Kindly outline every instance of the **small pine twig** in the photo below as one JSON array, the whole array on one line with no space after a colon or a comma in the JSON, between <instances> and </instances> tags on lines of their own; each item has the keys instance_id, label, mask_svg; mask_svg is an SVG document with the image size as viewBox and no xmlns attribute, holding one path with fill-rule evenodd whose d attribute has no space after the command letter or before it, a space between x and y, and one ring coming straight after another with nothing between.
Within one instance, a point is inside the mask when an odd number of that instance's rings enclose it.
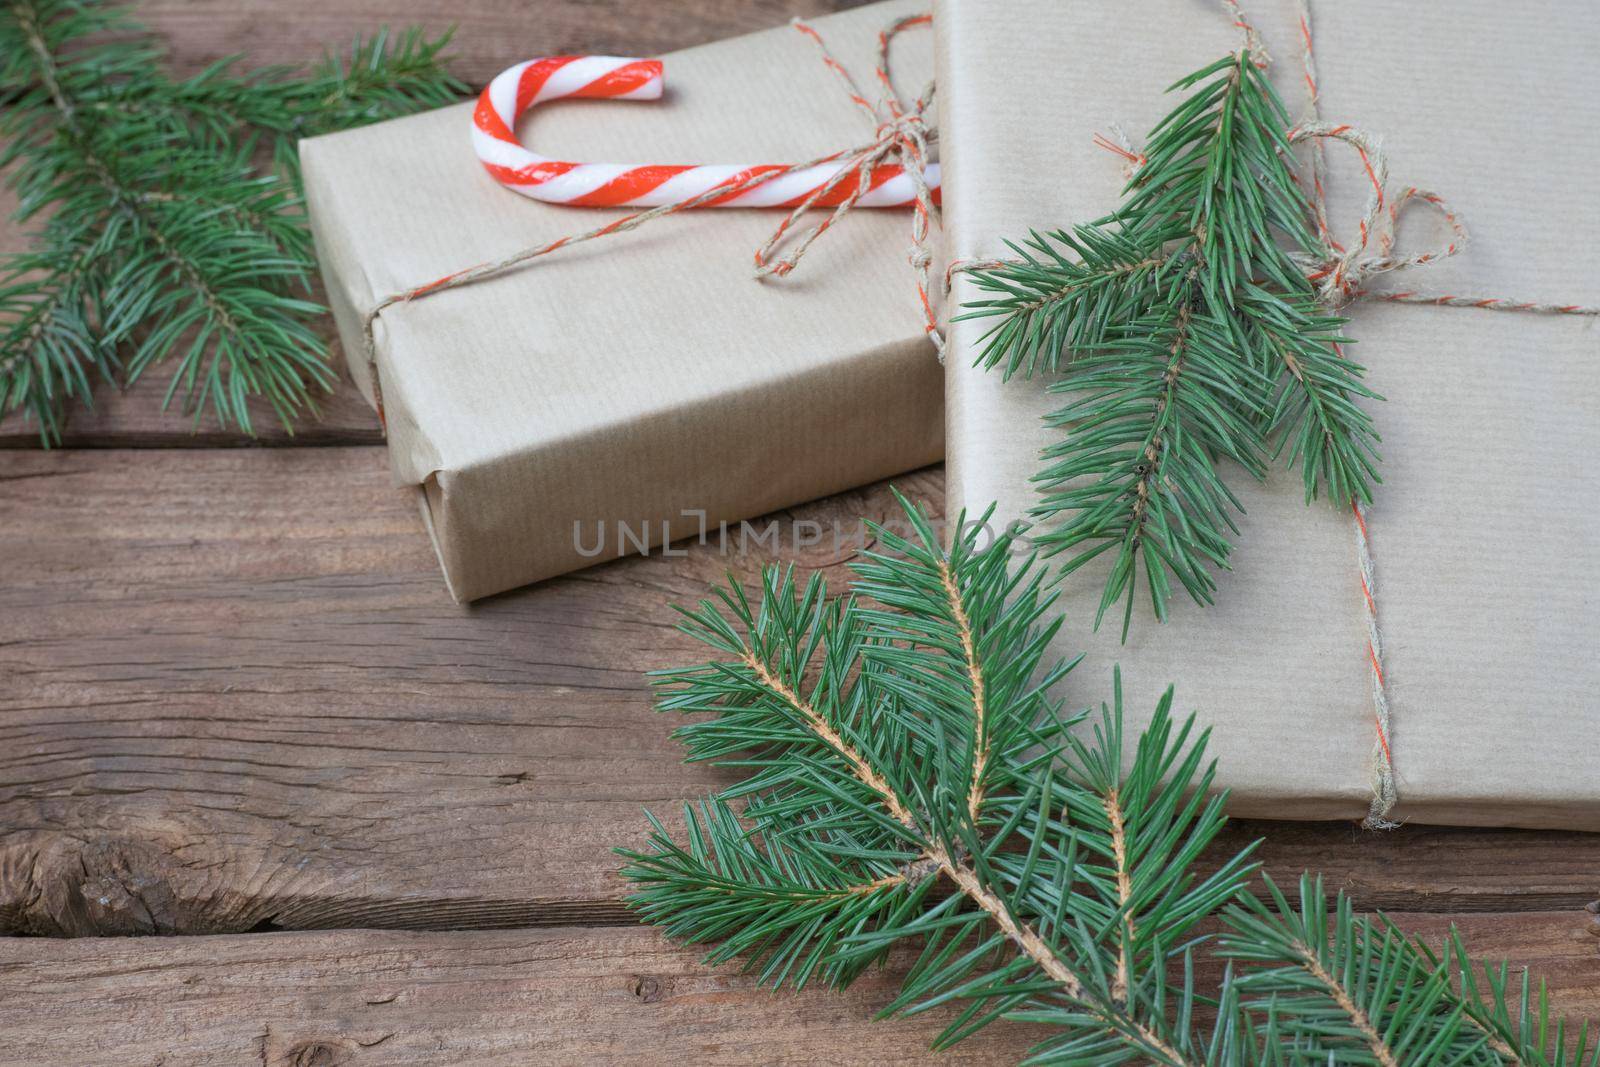
<instances>
[{"instance_id":1,"label":"small pine twig","mask_svg":"<svg viewBox=\"0 0 1600 1067\"><path fill-rule=\"evenodd\" d=\"M286 426L314 407L314 397L336 381L313 323L326 310L305 298L315 261L299 191L294 145L298 137L398 115L451 101L465 88L442 69L441 54L449 35L430 40L415 31L358 42L348 66L331 59L310 77L281 67L237 75L235 57L179 82L167 77L148 35L116 6L75 0L6 0L0 7L0 83L12 100L0 123L7 145L0 159L21 202L20 219L43 218L33 252L10 256L0 270L9 280L0 291L0 336L9 342L0 361L0 416L19 411L36 420L45 445L60 442L62 403L73 396L89 402L91 375L108 380L124 369L128 381L177 357L166 401L180 397L197 420L209 409L220 422L253 432L248 402L262 397ZM277 165L264 171L253 161L253 145L260 134L269 138Z\"/></svg>"},{"instance_id":2,"label":"small pine twig","mask_svg":"<svg viewBox=\"0 0 1600 1067\"><path fill-rule=\"evenodd\" d=\"M1063 437L1045 451L1046 466L1034 479L1043 494L1031 514L1046 526L1039 543L1049 552L1068 552L1065 573L1110 554L1096 626L1113 603L1124 601L1124 639L1141 579L1157 620L1167 618L1174 582L1200 605L1212 602L1217 569L1226 569L1239 503L1226 485L1217 461L1230 459L1256 480L1265 477L1269 455L1300 465L1308 501L1324 493L1340 505L1369 500L1377 475L1377 431L1358 400L1378 398L1364 383L1362 368L1343 355L1342 320L1319 312L1313 289L1292 258L1316 247L1310 208L1291 168L1286 112L1269 82L1242 50L1181 79L1171 89L1188 94L1153 130L1117 210L1101 220L1013 245L1021 261L974 273L975 283L988 297L967 303L960 318L996 318L980 341L979 364L1011 374L1051 373L1050 390L1072 398L1046 419Z\"/></svg>"}]
</instances>

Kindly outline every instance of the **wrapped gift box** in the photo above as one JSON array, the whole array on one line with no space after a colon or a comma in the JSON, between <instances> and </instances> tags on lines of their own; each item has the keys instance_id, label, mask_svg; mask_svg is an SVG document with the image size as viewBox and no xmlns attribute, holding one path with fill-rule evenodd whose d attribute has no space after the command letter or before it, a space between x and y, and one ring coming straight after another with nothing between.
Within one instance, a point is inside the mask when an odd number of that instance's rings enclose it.
<instances>
[{"instance_id":1,"label":"wrapped gift box","mask_svg":"<svg viewBox=\"0 0 1600 1067\"><path fill-rule=\"evenodd\" d=\"M1600 637L1600 332L1593 319L1362 302L1349 307L1354 354L1385 401L1370 405L1382 437L1382 478L1370 514L1401 821L1600 829ZM1380 286L1600 304L1600 214L1591 209L1600 155L1585 132L1600 122L1600 85L1591 49L1600 32L1598 11L1545 0L1508 12L1487 0L1396 7L1371 0L1314 3L1322 118L1355 123L1382 136L1397 183L1437 189L1462 213L1475 238L1464 254ZM1367 814L1373 779L1374 715L1351 515L1325 504L1304 505L1298 473L1279 468L1264 486L1235 468L1223 472L1245 505L1230 572L1220 574L1216 606L1203 609L1177 594L1169 623L1156 623L1142 594L1126 645L1116 621L1091 627L1105 574L1092 568L1066 578L1061 654L1088 653L1068 682L1067 703L1087 707L1109 697L1113 662L1122 664L1132 717L1145 716L1166 684L1215 731L1211 745L1236 813L1277 818L1356 818ZM1177 102L1164 87L1241 45L1220 3L1158 0L1137 6L1033 0L939 0L935 15L944 154L946 251L955 258L1008 256L1003 240L1102 216L1119 202L1123 162L1092 142L1116 123L1137 139ZM1009 381L973 366L985 320L955 323L946 386L950 513L996 503L1002 520L1028 515L1042 448L1054 437L1039 417L1062 402L1038 379ZM1246 4L1275 60L1273 76L1293 116L1304 107L1296 5L1284 0ZM1332 225L1353 227L1369 187L1352 153L1330 143ZM1405 223L1400 238L1416 249L1439 240L1429 221ZM957 277L954 302L982 297L969 278Z\"/></svg>"},{"instance_id":2,"label":"wrapped gift box","mask_svg":"<svg viewBox=\"0 0 1600 1067\"><path fill-rule=\"evenodd\" d=\"M908 211L862 209L833 228L792 275L780 281L752 279L751 258L782 217L770 210L705 210L659 220L635 232L575 246L488 280L386 308L375 323L376 366L364 359L362 319L381 299L452 271L602 224L627 212L556 206L518 197L484 174L470 142L472 104L306 141L301 147L310 212L325 279L352 375L370 400L379 377L394 480L416 488L452 595L467 601L680 537L934 462L942 455L941 377L924 331L906 258ZM750 163L804 160L869 140L872 131L810 42L789 27L666 56L666 98L658 103L587 101L542 105L522 135L548 155L581 160ZM878 31L916 6L896 0L816 21L840 61L865 75L873 66ZM896 43L895 64L914 93L931 75L931 42L925 32ZM529 58L543 46L530 23Z\"/></svg>"}]
</instances>

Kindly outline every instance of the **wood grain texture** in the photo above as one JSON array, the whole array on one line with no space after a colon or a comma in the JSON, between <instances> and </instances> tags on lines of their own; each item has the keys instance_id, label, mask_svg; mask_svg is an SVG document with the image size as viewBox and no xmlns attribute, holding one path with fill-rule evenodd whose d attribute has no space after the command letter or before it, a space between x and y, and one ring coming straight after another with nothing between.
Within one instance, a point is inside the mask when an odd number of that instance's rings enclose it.
<instances>
[{"instance_id":1,"label":"wood grain texture","mask_svg":"<svg viewBox=\"0 0 1600 1067\"><path fill-rule=\"evenodd\" d=\"M697 962L703 951L672 946L655 930L619 929L420 934L365 931L169 939L88 939L71 942L0 938L0 1064L19 1067L162 1064L166 1067L359 1067L421 1065L797 1064L877 1065L923 1063L940 1016L874 1022L873 1014L892 997L900 969L870 973L848 991L772 992L739 973L737 965L711 968ZM997 1026L937 1061L949 1065L1016 1063L1039 1034L1030 1028Z\"/></svg>"},{"instance_id":2,"label":"wood grain texture","mask_svg":"<svg viewBox=\"0 0 1600 1067\"><path fill-rule=\"evenodd\" d=\"M258 926L475 926L621 918L611 848L643 836L642 806L670 811L718 782L707 770L684 768L668 722L652 713L644 673L698 654L672 627L671 602L698 598L729 564L748 573L755 563L700 550L687 559L632 559L464 609L449 602L409 492L392 489L378 449L14 452L0 455L6 521L0 535L8 576L0 597L0 929L47 933L243 931ZM814 521L886 513L892 502L881 488L807 508ZM925 472L902 483L938 506L939 478ZM837 563L827 543L800 555L809 563Z\"/></svg>"},{"instance_id":3,"label":"wood grain texture","mask_svg":"<svg viewBox=\"0 0 1600 1067\"><path fill-rule=\"evenodd\" d=\"M644 671L703 659L703 651L673 630L670 604L700 598L729 566L747 579L770 554L743 558L692 545L686 558L627 559L462 609L448 600L409 493L390 486L379 448L0 453L0 557L7 560L0 615L0 931L59 934L236 932L262 927L370 926L438 929L625 920L611 847L641 840L644 806L663 814L726 780L705 768L684 766L668 720L652 712ZM1342 825L1244 824L1231 831L1228 848L1265 835L1264 859L1281 876L1317 867L1367 905L1430 910L1575 909L1595 895L1600 835L1411 828L1386 837ZM780 515L783 555L843 582L853 544L792 547L798 522L852 530L856 516L888 517L894 504L883 484ZM929 470L899 480L912 495L942 508L942 478Z\"/></svg>"},{"instance_id":4,"label":"wood grain texture","mask_svg":"<svg viewBox=\"0 0 1600 1067\"><path fill-rule=\"evenodd\" d=\"M1043 1031L1002 1022L935 1061L925 1052L941 1016L873 1022L872 1016L891 996L903 964L869 974L848 991L769 992L730 965L708 969L695 949L670 946L656 931L635 928L453 933L333 932L162 939L0 940L0 1064L141 1064L306 1066L311 1065L694 1063L698 1064L1012 1064ZM1576 931L1571 914L1474 915L1461 922L1472 947L1487 958L1505 957L1549 981L1553 1010L1578 1020L1600 1017L1600 973L1593 940ZM1437 941L1448 925L1438 915L1396 915L1403 928Z\"/></svg>"},{"instance_id":5,"label":"wood grain texture","mask_svg":"<svg viewBox=\"0 0 1600 1067\"><path fill-rule=\"evenodd\" d=\"M88 405L74 399L65 408L60 449L116 448L189 448L354 445L382 445L384 436L374 412L342 372L342 357L335 342L330 358L340 369L340 380L331 393L316 395L317 413L304 416L287 429L264 402L250 403L254 433L245 433L235 426L221 427L211 410L201 413L199 419L164 402L170 379L158 368L128 387L99 382ZM0 449L33 449L42 446L36 423L20 417L7 417L0 425Z\"/></svg>"},{"instance_id":6,"label":"wood grain texture","mask_svg":"<svg viewBox=\"0 0 1600 1067\"><path fill-rule=\"evenodd\" d=\"M191 74L225 55L246 54L251 65L301 64L347 46L359 35L369 35L380 27L422 26L432 34L454 27L452 70L471 85L480 86L511 64L540 55L587 53L649 56L779 25L794 16L812 17L857 6L869 0L542 0L477 0L442 6L434 0L343 0L334 4L309 0L145 0L138 7L139 18L168 41L175 70Z\"/></svg>"}]
</instances>

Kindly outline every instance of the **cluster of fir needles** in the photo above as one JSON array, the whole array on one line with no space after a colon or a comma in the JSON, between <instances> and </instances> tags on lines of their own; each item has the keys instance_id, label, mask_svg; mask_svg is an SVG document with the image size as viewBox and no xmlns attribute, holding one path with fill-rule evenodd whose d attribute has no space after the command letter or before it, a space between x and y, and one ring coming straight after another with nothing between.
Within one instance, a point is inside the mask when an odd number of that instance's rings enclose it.
<instances>
[{"instance_id":1,"label":"cluster of fir needles","mask_svg":"<svg viewBox=\"0 0 1600 1067\"><path fill-rule=\"evenodd\" d=\"M223 60L188 79L167 75L160 48L121 8L86 0L0 0L0 136L7 141L0 163L20 201L18 218L33 224L32 249L0 261L0 417L17 412L33 419L46 445L59 441L65 404L72 397L88 402L94 380L132 381L159 362L174 365L166 401L252 432L248 400L261 396L286 426L335 382L314 322L325 311L307 297L315 262L300 192L296 140L457 100L465 87L446 72L440 57L449 35L428 39L417 31L359 39L346 57L329 57L314 71L273 68L242 72L236 59Z\"/></svg>"},{"instance_id":2,"label":"cluster of fir needles","mask_svg":"<svg viewBox=\"0 0 1600 1067\"><path fill-rule=\"evenodd\" d=\"M1156 618L1165 619L1175 583L1202 605L1214 598L1216 569L1226 569L1239 501L1223 478L1228 464L1259 480L1278 455L1300 468L1307 501L1324 494L1341 506L1368 502L1377 476L1377 431L1358 401L1376 398L1342 348L1341 319L1325 312L1303 266L1319 249L1309 205L1295 175L1286 111L1264 74L1242 50L1184 78L1171 88L1188 94L1155 128L1115 214L1010 246L1020 260L973 274L976 286L991 296L965 304L962 318L999 318L982 338L979 364L1012 375L1050 374L1049 390L1066 398L1046 421L1062 435L1045 450L1034 516L1046 527L1036 540L1046 553L1067 553L1067 574L1108 553L1110 562L1095 625L1118 600L1124 601L1124 637L1142 574Z\"/></svg>"},{"instance_id":3,"label":"cluster of fir needles","mask_svg":"<svg viewBox=\"0 0 1600 1067\"><path fill-rule=\"evenodd\" d=\"M933 1043L945 1049L1000 1018L1030 1022L1049 1031L1028 1063L1215 1065L1304 1064L1600 1066L1600 1048L1551 1019L1543 991L1504 966L1478 968L1453 930L1439 953L1379 917L1358 916L1344 895L1330 902L1319 879L1304 877L1295 900L1257 872L1248 849L1220 858L1213 846L1225 824L1203 733L1173 716L1170 689L1138 732L1126 729L1120 681L1086 732L1051 694L1073 666L1045 659L1061 624L1034 556L1020 559L1015 532L983 548L982 524L964 525L948 550L918 511L905 504L910 537L874 526L878 547L858 560L850 594L831 599L819 577L800 585L791 569L767 569L755 602L735 583L685 613L682 629L716 651L716 661L660 674L661 709L695 716L676 731L692 759L738 770L745 780L684 810L682 842L653 816L647 845L621 851L638 914L680 940L713 944L712 963L739 957L765 984L845 986L895 951L906 977L884 1014L913 1014L944 1006L948 1022ZM1221 972L1213 988L1196 975Z\"/></svg>"}]
</instances>

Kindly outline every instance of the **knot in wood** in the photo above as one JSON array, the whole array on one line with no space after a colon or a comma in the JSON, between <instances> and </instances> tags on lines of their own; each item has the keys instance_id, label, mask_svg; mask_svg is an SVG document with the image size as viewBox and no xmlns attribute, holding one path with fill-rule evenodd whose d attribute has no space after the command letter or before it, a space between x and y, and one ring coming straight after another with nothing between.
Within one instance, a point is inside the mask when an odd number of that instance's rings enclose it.
<instances>
[{"instance_id":1,"label":"knot in wood","mask_svg":"<svg viewBox=\"0 0 1600 1067\"><path fill-rule=\"evenodd\" d=\"M171 934L180 932L180 903L174 888L174 865L170 854L155 843L119 834L86 836L43 832L20 836L8 842L0 858L0 933L19 933L52 936L103 936Z\"/></svg>"},{"instance_id":2,"label":"knot in wood","mask_svg":"<svg viewBox=\"0 0 1600 1067\"><path fill-rule=\"evenodd\" d=\"M642 1003L655 1003L661 1000L665 993L664 984L662 980L654 976L640 975L634 977L632 989L633 996Z\"/></svg>"},{"instance_id":3,"label":"knot in wood","mask_svg":"<svg viewBox=\"0 0 1600 1067\"><path fill-rule=\"evenodd\" d=\"M354 1050L348 1043L336 1040L310 1039L297 1043L287 1050L281 1062L284 1067L339 1067L350 1062Z\"/></svg>"}]
</instances>

